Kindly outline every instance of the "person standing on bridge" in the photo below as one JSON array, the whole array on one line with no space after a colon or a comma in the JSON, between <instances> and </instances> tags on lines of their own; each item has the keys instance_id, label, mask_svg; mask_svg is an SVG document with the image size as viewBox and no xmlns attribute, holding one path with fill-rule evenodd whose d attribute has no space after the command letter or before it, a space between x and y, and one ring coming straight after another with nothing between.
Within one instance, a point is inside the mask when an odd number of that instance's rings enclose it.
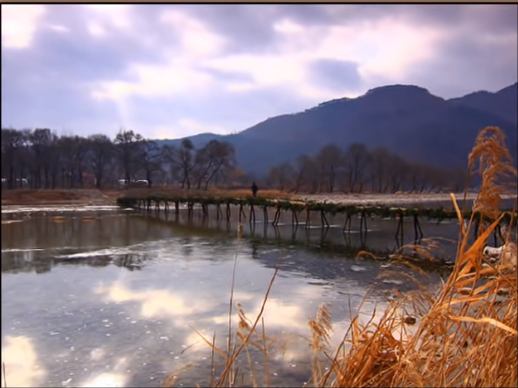
<instances>
[{"instance_id":1,"label":"person standing on bridge","mask_svg":"<svg viewBox=\"0 0 518 388\"><path fill-rule=\"evenodd\" d=\"M258 187L255 182L255 180L252 184L251 189L252 193L252 197L255 198L257 197Z\"/></svg>"}]
</instances>

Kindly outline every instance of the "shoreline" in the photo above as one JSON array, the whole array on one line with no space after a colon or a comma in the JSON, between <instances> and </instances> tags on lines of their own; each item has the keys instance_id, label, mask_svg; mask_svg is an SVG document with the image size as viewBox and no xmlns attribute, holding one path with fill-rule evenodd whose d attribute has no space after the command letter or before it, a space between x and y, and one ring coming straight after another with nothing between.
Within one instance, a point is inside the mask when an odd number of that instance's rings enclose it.
<instances>
[{"instance_id":1,"label":"shoreline","mask_svg":"<svg viewBox=\"0 0 518 388\"><path fill-rule=\"evenodd\" d=\"M88 206L117 206L116 199L122 195L122 191L114 190L84 189L58 189L54 190L46 189L39 190L25 189L18 189L16 190L2 190L1 206L10 208L24 206L36 207L51 206L64 206L68 207L73 206L81 207Z\"/></svg>"},{"instance_id":2,"label":"shoreline","mask_svg":"<svg viewBox=\"0 0 518 388\"><path fill-rule=\"evenodd\" d=\"M363 205L392 205L396 206L400 205L417 204L440 202L446 202L451 203L451 198L450 193L423 193L419 194L411 193L399 193L395 194L308 194L297 195L296 198L305 201L309 201L324 202L348 205L348 204ZM501 196L503 200L512 200L517 198L517 194L505 194ZM479 193L468 193L466 197L466 201L474 201ZM463 201L464 197L464 193L454 193L457 202Z\"/></svg>"},{"instance_id":3,"label":"shoreline","mask_svg":"<svg viewBox=\"0 0 518 388\"><path fill-rule=\"evenodd\" d=\"M1 207L10 207L29 206L33 207L46 206L117 206L116 199L125 194L125 190L72 189L45 190L17 189L19 190L2 190ZM354 194L328 193L326 194L295 194L292 198L298 200L341 204L370 205L388 205L399 206L411 204L439 203L444 202L451 203L450 193L425 193L417 194L413 193L379 194ZM503 194L502 200L512 200L517 198L517 194ZM464 198L464 193L454 193L457 201L462 202ZM478 193L468 193L467 200L472 201L477 197Z\"/></svg>"}]
</instances>

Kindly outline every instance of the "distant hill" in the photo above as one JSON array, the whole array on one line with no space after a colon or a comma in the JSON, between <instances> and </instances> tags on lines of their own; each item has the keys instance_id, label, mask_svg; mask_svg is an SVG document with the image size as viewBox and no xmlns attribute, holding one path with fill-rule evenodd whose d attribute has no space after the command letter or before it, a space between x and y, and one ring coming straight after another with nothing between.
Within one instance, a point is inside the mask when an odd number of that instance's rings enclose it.
<instances>
[{"instance_id":1,"label":"distant hill","mask_svg":"<svg viewBox=\"0 0 518 388\"><path fill-rule=\"evenodd\" d=\"M483 111L494 114L507 119L515 124L517 123L518 109L518 82L495 93L484 91L480 91L469 94L463 97L449 100L451 103L466 106Z\"/></svg>"},{"instance_id":2,"label":"distant hill","mask_svg":"<svg viewBox=\"0 0 518 388\"><path fill-rule=\"evenodd\" d=\"M210 133L204 133L196 135L189 137L192 142L195 148L199 148L202 147L210 141L214 139L219 139L223 136L219 135ZM184 138L178 139L167 139L159 140L158 143L162 145L179 145Z\"/></svg>"},{"instance_id":3,"label":"distant hill","mask_svg":"<svg viewBox=\"0 0 518 388\"><path fill-rule=\"evenodd\" d=\"M282 162L291 161L302 153L315 154L323 145L334 144L345 147L354 142L365 143L369 148L383 145L410 159L447 167L465 165L476 136L481 129L489 125L501 127L507 135L509 148L513 150L516 159L518 111L517 97L518 92L516 83L495 93L480 91L458 98L447 100L433 95L423 88L411 85L393 85L376 88L359 97L351 99L345 98L328 101L302 112L277 116L259 123L239 133L230 135L200 134L191 138L197 148L214 139L228 141L234 145L239 165L243 170L257 174L265 174L272 167ZM160 141L164 143L178 144L182 139Z\"/></svg>"}]
</instances>

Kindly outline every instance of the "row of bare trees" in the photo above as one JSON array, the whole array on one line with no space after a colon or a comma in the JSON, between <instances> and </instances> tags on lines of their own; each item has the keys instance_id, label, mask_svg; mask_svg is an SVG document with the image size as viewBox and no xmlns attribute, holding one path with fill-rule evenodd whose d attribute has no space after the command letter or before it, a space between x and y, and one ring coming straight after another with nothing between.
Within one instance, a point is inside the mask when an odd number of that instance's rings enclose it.
<instances>
[{"instance_id":1,"label":"row of bare trees","mask_svg":"<svg viewBox=\"0 0 518 388\"><path fill-rule=\"evenodd\" d=\"M80 188L94 185L98 188L118 186L120 179L128 183L139 179L144 180L151 186L156 182L172 184L180 184L184 187L208 188L210 184L223 183L235 166L235 154L232 144L214 140L196 150L190 140L184 140L179 147L169 145L161 147L154 141L145 138L141 135L130 130L122 130L112 139L102 133L85 137L70 135L59 136L50 129L19 130L7 128L1 130L1 161L2 187L12 189L26 185L36 189L43 188Z\"/></svg>"},{"instance_id":2,"label":"row of bare trees","mask_svg":"<svg viewBox=\"0 0 518 388\"><path fill-rule=\"evenodd\" d=\"M228 182L229 178L236 168L235 153L234 147L230 143L214 140L212 140L200 149L196 150L189 139L184 139L178 148L166 144L161 150L164 157L164 161L170 165L170 173L174 180L180 182L183 188L207 189L210 184L220 185Z\"/></svg>"},{"instance_id":3,"label":"row of bare trees","mask_svg":"<svg viewBox=\"0 0 518 388\"><path fill-rule=\"evenodd\" d=\"M118 186L120 180L130 183L136 180L145 180L149 186L156 184L176 184L186 188L206 189L212 185L250 184L251 178L237 169L234 148L230 143L213 140L197 150L189 139L184 139L178 146L166 145L162 146L130 130L122 130L112 139L102 133L85 137L70 135L58 135L50 129L20 130L12 129L1 129L1 159L2 187L11 189L26 185L35 188L78 188L95 186L99 188ZM444 169L420 163L411 162L383 147L370 150L364 144L351 144L346 150L334 145L324 146L315 156L301 155L291 163L285 163L271 169L266 180L260 185L297 192L333 192L338 190L355 193L369 192L384 193L406 190L416 192L444 189L457 190L465 186L464 169Z\"/></svg>"},{"instance_id":4,"label":"row of bare trees","mask_svg":"<svg viewBox=\"0 0 518 388\"><path fill-rule=\"evenodd\" d=\"M451 190L458 191L464 188L465 180L464 168L448 169L448 170L421 163L411 162L383 147L370 150L363 144L353 143L346 150L334 145L324 146L315 156L301 155L291 163L285 163L270 169L267 180L269 186L282 190L298 192L333 192L338 190L353 193L371 192L376 193L392 193L403 190L412 192L435 191L447 188Z\"/></svg>"}]
</instances>

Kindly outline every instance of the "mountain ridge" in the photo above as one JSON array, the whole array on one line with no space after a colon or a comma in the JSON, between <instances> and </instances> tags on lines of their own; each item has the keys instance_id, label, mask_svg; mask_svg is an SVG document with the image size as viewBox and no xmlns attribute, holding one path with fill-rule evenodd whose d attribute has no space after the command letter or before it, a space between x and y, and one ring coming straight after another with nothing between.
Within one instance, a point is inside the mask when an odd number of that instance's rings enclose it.
<instances>
[{"instance_id":1,"label":"mountain ridge","mask_svg":"<svg viewBox=\"0 0 518 388\"><path fill-rule=\"evenodd\" d=\"M508 137L508 147L512 150L517 138L518 82L494 92L476 91L457 98L447 99L434 95L425 88L415 85L386 85L371 89L364 94L355 98L338 98L324 102L300 112L275 116L262 121L240 132L229 135L221 135L206 133L189 137L197 148L214 139L229 142L235 146L238 163L243 170L260 175L265 174L272 167L280 163L293 161L300 154L314 154L322 147L331 143L345 148L353 142L362 143L369 147L385 146L407 158L444 167L465 166L468 154L479 131L486 126L499 126ZM182 139L160 141L169 144L178 144Z\"/></svg>"}]
</instances>

